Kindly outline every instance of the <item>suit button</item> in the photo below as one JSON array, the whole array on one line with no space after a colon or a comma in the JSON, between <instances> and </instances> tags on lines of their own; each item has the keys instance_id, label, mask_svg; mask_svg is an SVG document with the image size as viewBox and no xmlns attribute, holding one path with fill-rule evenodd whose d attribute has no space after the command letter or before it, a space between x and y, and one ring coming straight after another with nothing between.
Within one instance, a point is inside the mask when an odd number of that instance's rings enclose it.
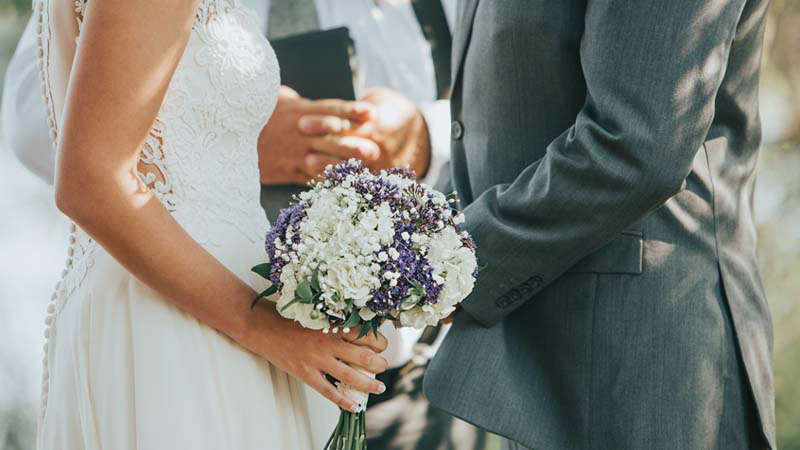
<instances>
[{"instance_id":1,"label":"suit button","mask_svg":"<svg viewBox=\"0 0 800 450\"><path fill-rule=\"evenodd\" d=\"M451 136L453 140L461 140L463 136L464 132L464 128L461 122L457 120L454 120L451 125Z\"/></svg>"}]
</instances>

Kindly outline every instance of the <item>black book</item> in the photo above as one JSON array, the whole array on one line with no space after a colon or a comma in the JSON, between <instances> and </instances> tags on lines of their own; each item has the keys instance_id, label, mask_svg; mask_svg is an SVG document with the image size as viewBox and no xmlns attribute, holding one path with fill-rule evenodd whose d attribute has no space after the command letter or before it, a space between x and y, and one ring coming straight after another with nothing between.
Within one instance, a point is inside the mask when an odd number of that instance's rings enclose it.
<instances>
[{"instance_id":1,"label":"black book","mask_svg":"<svg viewBox=\"0 0 800 450\"><path fill-rule=\"evenodd\" d=\"M301 96L311 99L336 98L347 100L355 100L354 78L355 66L355 49L347 26L333 29L299 34L273 40L271 43L280 65L281 83L297 91Z\"/></svg>"}]
</instances>

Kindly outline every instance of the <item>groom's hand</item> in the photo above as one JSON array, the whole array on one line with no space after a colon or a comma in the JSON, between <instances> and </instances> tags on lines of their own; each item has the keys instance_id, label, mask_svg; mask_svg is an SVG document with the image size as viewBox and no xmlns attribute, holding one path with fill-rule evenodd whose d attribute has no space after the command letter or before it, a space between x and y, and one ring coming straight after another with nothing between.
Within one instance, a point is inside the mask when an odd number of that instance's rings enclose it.
<instances>
[{"instance_id":1,"label":"groom's hand","mask_svg":"<svg viewBox=\"0 0 800 450\"><path fill-rule=\"evenodd\" d=\"M324 170L326 165L337 163L343 159L358 158L369 164L378 158L379 147L371 140L355 136L343 136L339 135L370 120L373 113L373 106L365 102L354 102L334 99L314 101L302 97L290 88L282 85L276 107L269 121L262 130L258 140L258 147L260 178L262 184L303 184ZM307 122L321 125L327 132L301 133L301 128L308 130Z\"/></svg>"}]
</instances>

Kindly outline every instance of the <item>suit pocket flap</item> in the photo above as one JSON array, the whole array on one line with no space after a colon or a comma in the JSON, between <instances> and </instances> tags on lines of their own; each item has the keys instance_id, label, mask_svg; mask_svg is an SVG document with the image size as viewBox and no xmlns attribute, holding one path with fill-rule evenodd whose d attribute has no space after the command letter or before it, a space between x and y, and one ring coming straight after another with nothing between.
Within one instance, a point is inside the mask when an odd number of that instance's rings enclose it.
<instances>
[{"instance_id":1,"label":"suit pocket flap","mask_svg":"<svg viewBox=\"0 0 800 450\"><path fill-rule=\"evenodd\" d=\"M584 258L566 272L570 273L642 274L643 269L643 237L640 231L622 231L618 238Z\"/></svg>"}]
</instances>

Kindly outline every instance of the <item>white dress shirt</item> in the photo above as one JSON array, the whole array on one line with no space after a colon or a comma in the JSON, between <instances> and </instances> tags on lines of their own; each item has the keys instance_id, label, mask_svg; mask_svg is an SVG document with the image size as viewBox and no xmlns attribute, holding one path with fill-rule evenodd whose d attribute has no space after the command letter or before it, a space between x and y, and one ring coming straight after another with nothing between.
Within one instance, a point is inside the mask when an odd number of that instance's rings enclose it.
<instances>
[{"instance_id":1,"label":"white dress shirt","mask_svg":"<svg viewBox=\"0 0 800 450\"><path fill-rule=\"evenodd\" d=\"M419 107L426 120L431 140L431 157L428 171L422 182L434 184L442 166L449 160L450 138L450 118L449 103L445 100L437 100L437 88L430 47L423 34L412 7L411 0L315 0L320 26L324 29L347 26L354 41L358 58L359 78L357 93L372 87L387 87L402 93ZM2 120L8 145L27 168L52 185L54 173L54 156L47 126L47 115L42 98L36 49L36 32L33 20L27 26L7 70L2 109ZM412 347L421 334L412 328L395 331L388 322L381 330L389 339L390 344L385 355L393 366L404 364L412 355ZM242 0L245 4L256 10L266 31L270 0ZM444 10L451 28L454 20L456 0L443 0Z\"/></svg>"}]
</instances>

